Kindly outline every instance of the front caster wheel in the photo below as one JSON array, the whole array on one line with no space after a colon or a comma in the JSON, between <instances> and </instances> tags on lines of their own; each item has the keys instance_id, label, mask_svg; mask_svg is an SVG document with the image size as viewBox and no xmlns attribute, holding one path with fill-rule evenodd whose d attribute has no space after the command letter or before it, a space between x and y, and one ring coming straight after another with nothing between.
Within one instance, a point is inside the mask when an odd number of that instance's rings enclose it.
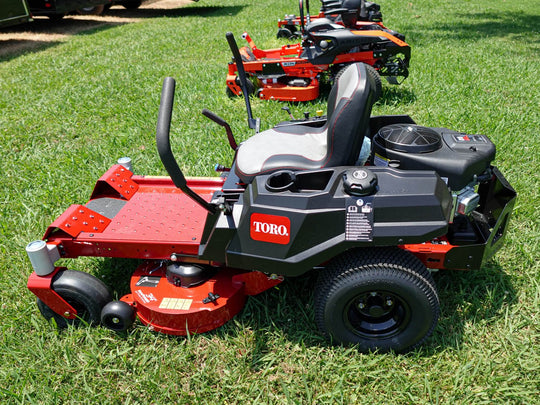
<instances>
[{"instance_id":1,"label":"front caster wheel","mask_svg":"<svg viewBox=\"0 0 540 405\"><path fill-rule=\"evenodd\" d=\"M256 89L255 84L248 78L246 78L247 93L250 96L255 93ZM233 98L237 96L228 86L226 89L226 93L228 97ZM239 77L236 77L235 81L236 85L241 86ZM243 95L242 94L241 92L238 96L239 96Z\"/></svg>"},{"instance_id":2,"label":"front caster wheel","mask_svg":"<svg viewBox=\"0 0 540 405\"><path fill-rule=\"evenodd\" d=\"M435 285L430 273L418 259L410 253L397 248L369 248L349 251L334 259L318 278L315 293L315 318L319 329L333 341L342 344L356 344L361 351L378 350L382 352L392 351L401 352L407 351L421 344L432 332L437 322L439 314L439 301Z\"/></svg>"},{"instance_id":3,"label":"front caster wheel","mask_svg":"<svg viewBox=\"0 0 540 405\"><path fill-rule=\"evenodd\" d=\"M283 27L279 28L277 34L277 38L282 38L293 39L298 38L298 34L293 25L293 29L285 27Z\"/></svg>"},{"instance_id":4,"label":"front caster wheel","mask_svg":"<svg viewBox=\"0 0 540 405\"><path fill-rule=\"evenodd\" d=\"M77 326L84 324L99 324L101 317L101 310L112 298L110 291L104 283L95 277L87 273L71 270L64 270L57 273L53 278L51 288L71 305L77 312L77 317L74 319L68 319L56 313L41 300L37 298L37 305L42 315L48 320L54 319L59 329L65 328L71 324Z\"/></svg>"},{"instance_id":5,"label":"front caster wheel","mask_svg":"<svg viewBox=\"0 0 540 405\"><path fill-rule=\"evenodd\" d=\"M133 323L136 317L136 313L133 307L127 303L122 301L111 301L102 308L101 315L101 319L102 325L117 332L122 332L127 330Z\"/></svg>"}]
</instances>

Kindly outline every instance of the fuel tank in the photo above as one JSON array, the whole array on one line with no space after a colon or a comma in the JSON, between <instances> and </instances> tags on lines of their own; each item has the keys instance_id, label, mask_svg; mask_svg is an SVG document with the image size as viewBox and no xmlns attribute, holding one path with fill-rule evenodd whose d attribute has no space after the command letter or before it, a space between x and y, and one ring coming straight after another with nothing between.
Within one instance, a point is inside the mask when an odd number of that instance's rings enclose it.
<instances>
[{"instance_id":1,"label":"fuel tank","mask_svg":"<svg viewBox=\"0 0 540 405\"><path fill-rule=\"evenodd\" d=\"M213 232L208 232L208 241L203 241L204 251L200 252L201 257L215 257L221 251L223 260L230 267L257 270L289 276L299 275L352 247L365 246L384 246L423 242L446 233L452 206L451 194L443 180L433 171L404 171L386 167L339 167L317 170L296 172L284 170L265 176L259 176L252 182L234 205L232 218L217 218ZM368 188L361 186L369 178Z\"/></svg>"}]
</instances>

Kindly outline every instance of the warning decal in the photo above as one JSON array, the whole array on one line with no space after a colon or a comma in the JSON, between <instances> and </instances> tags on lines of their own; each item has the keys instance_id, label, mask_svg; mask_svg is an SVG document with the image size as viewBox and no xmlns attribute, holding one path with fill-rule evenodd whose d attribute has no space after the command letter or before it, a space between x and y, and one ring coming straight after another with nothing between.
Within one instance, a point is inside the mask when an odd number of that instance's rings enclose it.
<instances>
[{"instance_id":1,"label":"warning decal","mask_svg":"<svg viewBox=\"0 0 540 405\"><path fill-rule=\"evenodd\" d=\"M389 162L388 159L376 153L375 152L374 161L374 165L377 166L389 166Z\"/></svg>"},{"instance_id":2,"label":"warning decal","mask_svg":"<svg viewBox=\"0 0 540 405\"><path fill-rule=\"evenodd\" d=\"M191 299L168 298L163 298L159 306L160 309L184 310L189 310L192 304L193 300Z\"/></svg>"},{"instance_id":3,"label":"warning decal","mask_svg":"<svg viewBox=\"0 0 540 405\"><path fill-rule=\"evenodd\" d=\"M350 241L371 242L373 239L373 197L367 196L368 197L358 198L351 197L346 199L346 229L345 240Z\"/></svg>"}]
</instances>

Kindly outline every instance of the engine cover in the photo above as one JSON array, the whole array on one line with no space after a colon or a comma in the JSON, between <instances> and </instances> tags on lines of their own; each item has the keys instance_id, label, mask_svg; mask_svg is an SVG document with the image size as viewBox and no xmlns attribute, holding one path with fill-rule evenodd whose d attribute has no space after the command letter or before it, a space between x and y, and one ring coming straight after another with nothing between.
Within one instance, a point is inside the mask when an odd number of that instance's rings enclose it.
<instances>
[{"instance_id":1,"label":"engine cover","mask_svg":"<svg viewBox=\"0 0 540 405\"><path fill-rule=\"evenodd\" d=\"M470 135L444 128L432 128L409 124L393 124L381 128L373 138L374 164L378 166L389 166L405 170L434 170L444 179L452 190L461 190L474 180L474 176L482 174L489 166L495 156L495 145L484 135Z\"/></svg>"}]
</instances>

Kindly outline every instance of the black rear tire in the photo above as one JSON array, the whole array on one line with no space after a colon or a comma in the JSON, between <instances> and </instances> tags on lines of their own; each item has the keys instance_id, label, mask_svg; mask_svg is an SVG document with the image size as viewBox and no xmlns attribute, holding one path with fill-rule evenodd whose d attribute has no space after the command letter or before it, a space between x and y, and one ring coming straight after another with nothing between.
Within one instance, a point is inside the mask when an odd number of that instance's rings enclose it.
<instances>
[{"instance_id":1,"label":"black rear tire","mask_svg":"<svg viewBox=\"0 0 540 405\"><path fill-rule=\"evenodd\" d=\"M48 320L54 319L58 328L62 329L70 325L78 326L82 324L99 324L101 319L101 312L103 307L112 300L111 293L105 284L95 277L87 273L73 270L65 270L59 272L53 277L52 284L52 289L77 310L77 317L74 319L68 319L56 313L41 300L38 297L37 304L39 309L43 316Z\"/></svg>"},{"instance_id":2,"label":"black rear tire","mask_svg":"<svg viewBox=\"0 0 540 405\"><path fill-rule=\"evenodd\" d=\"M62 13L60 14L52 14L47 16L51 21L56 22L61 21L65 16L66 15Z\"/></svg>"},{"instance_id":3,"label":"black rear tire","mask_svg":"<svg viewBox=\"0 0 540 405\"><path fill-rule=\"evenodd\" d=\"M280 29L279 27L277 34L277 38L285 38L289 39L294 37L292 31L289 29L285 27L281 27Z\"/></svg>"},{"instance_id":4,"label":"black rear tire","mask_svg":"<svg viewBox=\"0 0 540 405\"><path fill-rule=\"evenodd\" d=\"M382 80L379 74L376 69L372 66L367 64L365 64L368 75L372 78L375 84L375 102L381 98L382 94Z\"/></svg>"},{"instance_id":5,"label":"black rear tire","mask_svg":"<svg viewBox=\"0 0 540 405\"><path fill-rule=\"evenodd\" d=\"M346 345L356 344L361 351L404 352L412 349L423 343L435 328L439 314L439 299L432 276L422 263L410 253L397 248L368 248L349 251L333 259L329 265L320 275L316 285L314 298L315 318L319 329L333 342Z\"/></svg>"},{"instance_id":6,"label":"black rear tire","mask_svg":"<svg viewBox=\"0 0 540 405\"><path fill-rule=\"evenodd\" d=\"M142 0L125 0L121 2L121 5L125 8L129 10L133 10L137 9L141 6L142 2Z\"/></svg>"}]
</instances>

